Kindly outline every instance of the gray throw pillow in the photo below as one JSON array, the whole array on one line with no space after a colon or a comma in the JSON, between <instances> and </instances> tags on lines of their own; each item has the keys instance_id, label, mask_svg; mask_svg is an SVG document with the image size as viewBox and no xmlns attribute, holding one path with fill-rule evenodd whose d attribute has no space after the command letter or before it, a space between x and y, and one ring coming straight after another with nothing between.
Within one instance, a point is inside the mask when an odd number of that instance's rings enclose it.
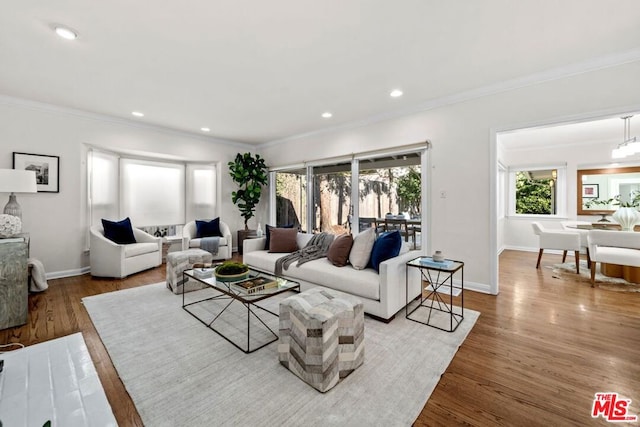
<instances>
[{"instance_id":1,"label":"gray throw pillow","mask_svg":"<svg viewBox=\"0 0 640 427\"><path fill-rule=\"evenodd\" d=\"M355 236L354 241L349 254L349 261L355 270L360 270L366 268L370 258L372 249L376 238L375 231L373 228L369 228Z\"/></svg>"}]
</instances>

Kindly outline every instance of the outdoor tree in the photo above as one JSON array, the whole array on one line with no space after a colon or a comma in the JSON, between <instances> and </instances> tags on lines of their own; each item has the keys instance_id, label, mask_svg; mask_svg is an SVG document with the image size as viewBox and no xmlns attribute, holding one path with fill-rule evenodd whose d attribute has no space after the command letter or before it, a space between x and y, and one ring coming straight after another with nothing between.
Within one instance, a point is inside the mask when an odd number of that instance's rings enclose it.
<instances>
[{"instance_id":1,"label":"outdoor tree","mask_svg":"<svg viewBox=\"0 0 640 427\"><path fill-rule=\"evenodd\" d=\"M408 211L413 215L420 215L421 197L421 175L416 167L410 167L405 175L403 175L397 178L397 191L399 207L401 211Z\"/></svg>"},{"instance_id":2,"label":"outdoor tree","mask_svg":"<svg viewBox=\"0 0 640 427\"><path fill-rule=\"evenodd\" d=\"M528 174L523 172L516 172L516 214L553 214L552 198L553 196L552 192L553 182L549 179L531 179Z\"/></svg>"},{"instance_id":3,"label":"outdoor tree","mask_svg":"<svg viewBox=\"0 0 640 427\"><path fill-rule=\"evenodd\" d=\"M328 187L330 191L338 196L337 215L337 225L343 225L343 218L345 202L350 197L351 191L351 175L344 172L333 173L328 175Z\"/></svg>"}]
</instances>

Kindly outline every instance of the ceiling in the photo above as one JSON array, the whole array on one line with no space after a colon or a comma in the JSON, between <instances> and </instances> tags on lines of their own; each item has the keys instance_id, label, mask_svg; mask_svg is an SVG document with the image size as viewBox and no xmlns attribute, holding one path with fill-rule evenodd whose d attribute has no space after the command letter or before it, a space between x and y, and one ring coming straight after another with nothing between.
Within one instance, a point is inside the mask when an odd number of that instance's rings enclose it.
<instances>
[{"instance_id":1,"label":"ceiling","mask_svg":"<svg viewBox=\"0 0 640 427\"><path fill-rule=\"evenodd\" d=\"M624 122L621 117L608 117L603 119L526 129L502 133L499 138L499 142L506 151L518 150L539 149L547 147L552 147L597 144L611 144L612 149L624 140ZM637 136L640 140L640 112L629 112L624 115L630 117L630 137Z\"/></svg>"},{"instance_id":2,"label":"ceiling","mask_svg":"<svg viewBox=\"0 0 640 427\"><path fill-rule=\"evenodd\" d=\"M389 116L414 109L439 99L517 78L640 50L640 2L636 0L517 0L450 1L432 0L334 0L314 1L294 0L256 1L186 0L178 1L127 0L91 1L69 0L4 1L0 18L0 94L199 134L203 126L211 129L207 136L239 142L258 144ZM78 31L79 39L70 42L54 35L54 24L64 24ZM403 97L390 98L389 91L398 88L404 91ZM145 113L141 119L131 116L132 110ZM320 117L325 110L334 113L330 119Z\"/></svg>"}]
</instances>

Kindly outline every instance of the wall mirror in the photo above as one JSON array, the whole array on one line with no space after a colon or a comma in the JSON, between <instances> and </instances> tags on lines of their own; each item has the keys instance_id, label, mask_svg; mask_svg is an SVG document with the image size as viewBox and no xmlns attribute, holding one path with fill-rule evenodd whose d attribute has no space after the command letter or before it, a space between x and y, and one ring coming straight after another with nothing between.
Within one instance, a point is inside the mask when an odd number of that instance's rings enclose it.
<instances>
[{"instance_id":1,"label":"wall mirror","mask_svg":"<svg viewBox=\"0 0 640 427\"><path fill-rule=\"evenodd\" d=\"M608 201L619 195L621 201L630 201L635 193L640 193L640 166L628 167L577 170L577 215L605 215L612 214L619 207Z\"/></svg>"}]
</instances>

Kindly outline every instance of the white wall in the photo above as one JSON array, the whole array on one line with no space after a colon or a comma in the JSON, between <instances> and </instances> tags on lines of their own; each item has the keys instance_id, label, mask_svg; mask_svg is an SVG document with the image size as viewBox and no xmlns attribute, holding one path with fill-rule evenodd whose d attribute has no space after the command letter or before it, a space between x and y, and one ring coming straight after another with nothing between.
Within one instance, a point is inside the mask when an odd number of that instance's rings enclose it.
<instances>
[{"instance_id":1,"label":"white wall","mask_svg":"<svg viewBox=\"0 0 640 427\"><path fill-rule=\"evenodd\" d=\"M206 138L146 127L141 127L121 121L114 121L31 103L8 99L0 98L0 168L12 168L12 151L60 156L60 193L18 194L18 200L23 210L23 230L31 234L30 256L42 260L49 277L59 277L87 271L88 264L88 254L84 252L87 227L86 202L86 143L112 150L179 160L191 160L203 162L220 162L222 169L222 200L221 217L234 231L244 226L239 211L231 202L231 193L236 187L229 176L226 164L239 152L248 151L246 146L212 142ZM8 199L8 194L0 194L0 208Z\"/></svg>"},{"instance_id":2,"label":"white wall","mask_svg":"<svg viewBox=\"0 0 640 427\"><path fill-rule=\"evenodd\" d=\"M431 109L423 112L355 128L339 129L332 132L314 134L277 144L267 144L261 148L270 166L293 164L320 157L335 156L361 151L399 146L429 139L433 144L431 155L432 168L431 185L432 194L437 195L445 189L448 198L432 197L429 204L432 222L431 239L433 245L451 257L465 261L465 283L474 288L497 293L492 263L498 249L489 243L491 235L498 232L491 227L490 195L495 190L491 188L490 180L496 166L489 163L493 131L509 129L534 122L553 121L557 118L616 108L624 112L624 107L638 102L640 90L637 77L640 73L640 63L636 62L499 93L468 101Z\"/></svg>"}]
</instances>

